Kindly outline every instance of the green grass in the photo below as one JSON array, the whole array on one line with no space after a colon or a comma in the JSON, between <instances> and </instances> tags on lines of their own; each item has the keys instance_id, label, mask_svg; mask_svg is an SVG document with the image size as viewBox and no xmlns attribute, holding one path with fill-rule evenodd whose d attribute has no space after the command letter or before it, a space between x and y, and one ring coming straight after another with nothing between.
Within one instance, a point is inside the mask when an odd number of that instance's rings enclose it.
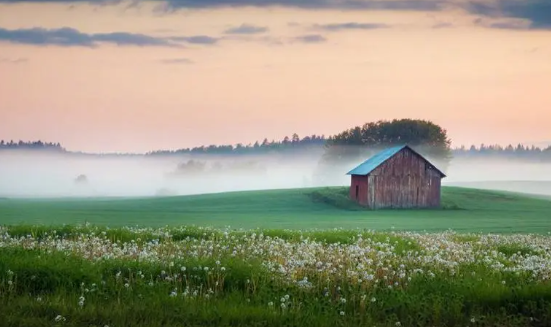
<instances>
[{"instance_id":1,"label":"green grass","mask_svg":"<svg viewBox=\"0 0 551 327\"><path fill-rule=\"evenodd\" d=\"M360 285L355 278L347 278L343 272L331 274L309 267L311 288L302 288L281 278L276 272L267 270L262 263L273 254L255 252L259 247L266 249L276 245L269 239L264 239L246 250L247 254L231 255L232 251L209 253L211 244L242 248L259 237L255 232L231 231L228 238L220 239L223 230L166 228L168 243L186 251L164 252L164 261L113 258L97 260L86 259L76 251L60 252L51 242L54 230L38 227L30 231L24 226L13 226L3 232L16 238L31 232L33 241L45 241L42 248L25 249L25 241L0 247L0 326L21 326L30 327L53 326L272 326L328 327L341 326L458 326L506 326L510 327L547 326L551 325L551 284L545 280L531 278L531 273L515 273L494 268L485 261L490 256L493 263L498 260L513 261L512 257L520 252L526 255L535 253L528 247L509 242L515 238L497 240L497 244L483 246L481 250L501 252L504 256L481 255L477 261L463 261L453 268L454 273L433 262L426 265L408 255L401 256L402 251L439 251L431 246L437 239L454 236L439 235L423 246L409 241L422 240L425 234L416 236L394 233L365 232L363 236L371 240L369 247L360 242L354 245L368 249L376 243L382 246L371 258L375 261L368 269L378 267L375 280ZM96 244L96 248L115 253L112 248L98 245L109 243L109 238L134 240L151 237L155 230L137 232L124 228L110 229L91 227L63 227L56 230L54 239L72 242L81 250ZM325 239L330 243L349 243L358 231L299 231L261 230L264 237L277 237L289 240L282 249L293 248L304 241L297 236ZM346 246L328 256L334 246L327 244L310 252L317 259L344 265L353 271L358 258L349 257ZM402 262L406 264L410 278L399 280L396 273ZM475 242L476 238L470 235L456 241ZM90 234L102 235L103 242L89 238ZM196 240L192 242L175 240L177 236ZM413 270L422 267L427 273L419 274ZM278 255L286 258L287 249ZM153 257L162 254L155 250ZM389 250L395 255L383 254ZM65 320L56 321L58 316Z\"/></svg>"},{"instance_id":2,"label":"green grass","mask_svg":"<svg viewBox=\"0 0 551 327\"><path fill-rule=\"evenodd\" d=\"M546 233L551 231L551 201L512 193L451 187L443 187L443 209L419 210L385 210L371 211L362 209L346 198L346 188L327 188L237 192L188 196L112 199L11 199L0 201L0 224L10 225L27 224L57 225L91 223L95 225L114 226L142 226L189 225L238 228L299 229L361 228L379 230L391 230L439 231L451 229L461 232L528 233Z\"/></svg>"}]
</instances>

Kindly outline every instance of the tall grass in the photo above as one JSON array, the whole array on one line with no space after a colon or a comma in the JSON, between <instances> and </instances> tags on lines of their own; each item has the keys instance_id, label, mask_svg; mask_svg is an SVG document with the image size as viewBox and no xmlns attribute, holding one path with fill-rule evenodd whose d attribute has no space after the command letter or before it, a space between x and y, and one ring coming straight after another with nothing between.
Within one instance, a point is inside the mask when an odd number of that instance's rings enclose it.
<instances>
[{"instance_id":1,"label":"tall grass","mask_svg":"<svg viewBox=\"0 0 551 327\"><path fill-rule=\"evenodd\" d=\"M191 227L156 229L107 229L90 226L41 227L17 226L0 230L0 303L0 326L329 326L551 326L551 285L545 277L550 271L526 264L532 262L547 263L549 238L523 235L499 238L491 235L468 235L460 237L454 234L377 233L365 230L311 231L273 230L238 231ZM279 272L282 267L294 273Z\"/></svg>"}]
</instances>

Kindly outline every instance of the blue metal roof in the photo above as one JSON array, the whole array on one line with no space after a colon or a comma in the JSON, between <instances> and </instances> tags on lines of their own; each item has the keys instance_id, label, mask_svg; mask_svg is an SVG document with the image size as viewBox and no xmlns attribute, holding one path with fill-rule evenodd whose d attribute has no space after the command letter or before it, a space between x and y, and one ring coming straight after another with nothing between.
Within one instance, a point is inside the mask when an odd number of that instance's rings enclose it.
<instances>
[{"instance_id":1,"label":"blue metal roof","mask_svg":"<svg viewBox=\"0 0 551 327\"><path fill-rule=\"evenodd\" d=\"M347 175L367 175L375 169L380 165L393 156L406 147L408 145L400 145L402 146L397 146L389 148L378 153L367 160L352 170L347 173Z\"/></svg>"},{"instance_id":2,"label":"blue metal roof","mask_svg":"<svg viewBox=\"0 0 551 327\"><path fill-rule=\"evenodd\" d=\"M407 145L402 145L398 146L392 147L378 153L367 160L352 170L347 173L347 175L367 175L387 160L392 157L403 149L406 148L417 154L433 167L434 169L440 173L442 177L446 177L446 175L432 164L425 158L419 154L417 152Z\"/></svg>"}]
</instances>

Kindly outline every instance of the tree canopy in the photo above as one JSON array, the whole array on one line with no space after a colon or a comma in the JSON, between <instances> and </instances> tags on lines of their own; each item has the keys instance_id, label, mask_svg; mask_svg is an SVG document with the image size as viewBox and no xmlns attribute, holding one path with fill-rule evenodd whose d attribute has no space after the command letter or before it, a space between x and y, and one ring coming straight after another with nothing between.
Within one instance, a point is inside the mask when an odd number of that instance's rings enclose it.
<instances>
[{"instance_id":1,"label":"tree canopy","mask_svg":"<svg viewBox=\"0 0 551 327\"><path fill-rule=\"evenodd\" d=\"M451 141L448 137L446 130L430 121L409 119L396 119L391 121L381 120L364 124L347 130L328 138L324 155L320 161L321 166L337 166L350 161L364 159L385 148L400 145L409 145L423 155L435 161L439 168L445 170L451 159Z\"/></svg>"}]
</instances>

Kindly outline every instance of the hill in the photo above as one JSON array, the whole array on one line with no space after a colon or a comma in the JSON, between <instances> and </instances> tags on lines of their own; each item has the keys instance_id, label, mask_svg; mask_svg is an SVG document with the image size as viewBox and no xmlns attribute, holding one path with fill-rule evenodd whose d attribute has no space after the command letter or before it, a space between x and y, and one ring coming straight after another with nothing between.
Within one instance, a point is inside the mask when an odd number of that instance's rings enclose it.
<instances>
[{"instance_id":1,"label":"hill","mask_svg":"<svg viewBox=\"0 0 551 327\"><path fill-rule=\"evenodd\" d=\"M447 183L447 185L452 186L464 187L488 190L499 190L512 192L516 192L527 193L535 195L544 195L551 196L551 181L529 181L519 180L517 181L486 181L464 182Z\"/></svg>"},{"instance_id":2,"label":"hill","mask_svg":"<svg viewBox=\"0 0 551 327\"><path fill-rule=\"evenodd\" d=\"M485 232L504 233L525 232L546 233L551 231L551 221L548 216L551 211L551 201L513 193L451 187L443 187L443 209L433 210L387 210L373 211L361 209L346 199L346 187L236 192L200 195L168 197L129 198L51 199L46 200L10 199L0 202L1 224L73 224L88 223L111 226L130 226L199 225L204 226L242 228L284 228L295 229L318 228L360 228L380 230L395 230L440 231L450 229L465 232Z\"/></svg>"}]
</instances>

